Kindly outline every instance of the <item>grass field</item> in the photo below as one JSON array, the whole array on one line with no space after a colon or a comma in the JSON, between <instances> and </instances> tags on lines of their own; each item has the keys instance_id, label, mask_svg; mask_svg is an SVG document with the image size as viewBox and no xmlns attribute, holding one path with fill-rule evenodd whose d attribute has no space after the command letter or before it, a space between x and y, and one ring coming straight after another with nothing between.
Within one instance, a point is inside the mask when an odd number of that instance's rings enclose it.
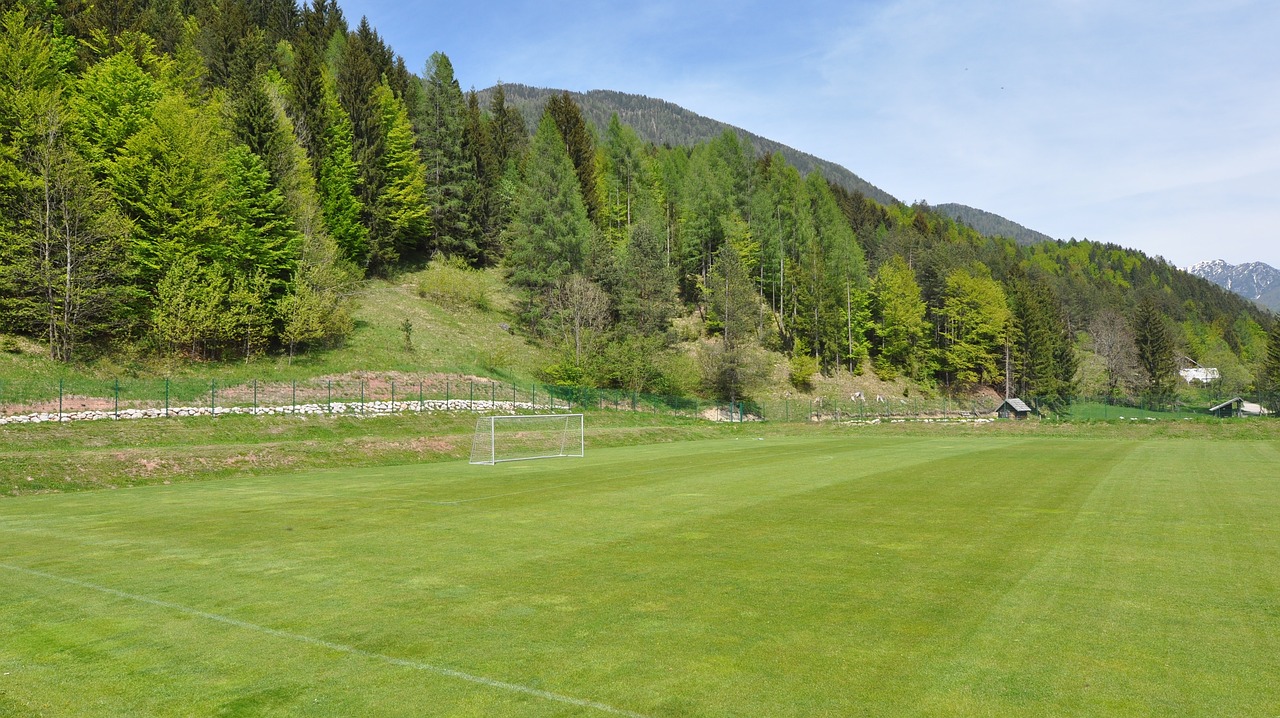
<instances>
[{"instance_id":1,"label":"grass field","mask_svg":"<svg viewBox=\"0 0 1280 718\"><path fill-rule=\"evenodd\" d=\"M0 715L79 716L1057 716L1078 715L1275 716L1280 703L1280 449L1275 441L1143 434L1126 427L1077 436L1003 429L760 433L745 427L718 439L592 449L585 458L475 468L462 462L345 468L0 499Z\"/></svg>"}]
</instances>

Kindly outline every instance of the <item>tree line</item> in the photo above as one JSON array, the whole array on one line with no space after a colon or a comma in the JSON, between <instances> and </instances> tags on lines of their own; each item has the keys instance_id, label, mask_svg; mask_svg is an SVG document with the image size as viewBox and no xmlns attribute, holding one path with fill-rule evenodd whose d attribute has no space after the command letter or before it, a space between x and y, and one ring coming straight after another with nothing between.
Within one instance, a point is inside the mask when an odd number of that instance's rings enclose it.
<instances>
[{"instance_id":1,"label":"tree line","mask_svg":"<svg viewBox=\"0 0 1280 718\"><path fill-rule=\"evenodd\" d=\"M360 281L420 266L433 258L472 268L502 267L518 295L523 330L562 351L545 373L550 380L675 393L701 389L735 399L770 371L766 349L789 356L793 381L802 386L815 372L873 372L948 391L1009 382L1017 392L1055 400L1076 392L1082 355L1099 357L1113 393L1168 396L1179 357L1225 365L1240 386L1266 380L1268 315L1231 294L1135 251L1083 240L1026 245L977 233L923 204L885 204L796 169L779 154L760 154L734 131L685 148L645 142L615 115L598 128L566 92L549 97L533 133L499 84L484 103L460 87L448 56L436 52L416 75L363 19L352 29L333 0L298 7L292 0L45 2L4 0L0 12L0 330L45 339L52 357L65 362L127 343L201 359L229 359L329 345L349 335Z\"/></svg>"}]
</instances>

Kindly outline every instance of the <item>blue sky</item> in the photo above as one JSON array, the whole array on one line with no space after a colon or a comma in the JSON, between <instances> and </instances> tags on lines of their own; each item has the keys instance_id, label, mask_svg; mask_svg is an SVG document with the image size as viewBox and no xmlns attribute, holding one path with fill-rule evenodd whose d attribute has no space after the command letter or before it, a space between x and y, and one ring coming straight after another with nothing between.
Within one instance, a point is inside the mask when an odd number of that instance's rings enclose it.
<instances>
[{"instance_id":1,"label":"blue sky","mask_svg":"<svg viewBox=\"0 0 1280 718\"><path fill-rule=\"evenodd\" d=\"M843 165L904 201L957 202L992 211L1052 236L1094 239L1134 247L1184 266L1202 259L1280 263L1280 2L1251 0L1169 1L1042 0L1034 2L891 0L840 2L669 2L391 2L387 0L339 0L352 26L364 15L416 72L437 49L450 56L462 86L482 89L500 81L576 90L609 89L661 98Z\"/></svg>"}]
</instances>

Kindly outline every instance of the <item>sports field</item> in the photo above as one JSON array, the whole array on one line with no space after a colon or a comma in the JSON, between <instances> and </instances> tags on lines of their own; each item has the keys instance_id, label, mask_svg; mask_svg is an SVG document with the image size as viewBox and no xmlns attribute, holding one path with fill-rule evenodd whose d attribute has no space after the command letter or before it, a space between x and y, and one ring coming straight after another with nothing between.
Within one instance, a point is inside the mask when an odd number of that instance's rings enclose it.
<instances>
[{"instance_id":1,"label":"sports field","mask_svg":"<svg viewBox=\"0 0 1280 718\"><path fill-rule=\"evenodd\" d=\"M1270 441L1048 437L992 433L861 433L750 437L589 450L586 458L477 467L459 461L0 499L0 715L116 716L1275 716L1280 705L1280 447Z\"/></svg>"}]
</instances>

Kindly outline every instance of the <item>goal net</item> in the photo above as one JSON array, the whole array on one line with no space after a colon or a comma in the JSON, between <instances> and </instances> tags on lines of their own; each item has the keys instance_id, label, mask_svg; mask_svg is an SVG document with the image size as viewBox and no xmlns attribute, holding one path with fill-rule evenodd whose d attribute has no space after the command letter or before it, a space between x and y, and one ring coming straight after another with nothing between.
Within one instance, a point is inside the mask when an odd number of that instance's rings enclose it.
<instances>
[{"instance_id":1,"label":"goal net","mask_svg":"<svg viewBox=\"0 0 1280 718\"><path fill-rule=\"evenodd\" d=\"M559 457L582 457L584 453L584 423L582 414L558 414L554 415L521 415L480 417L477 421L472 447L470 464L495 464L500 462Z\"/></svg>"}]
</instances>

